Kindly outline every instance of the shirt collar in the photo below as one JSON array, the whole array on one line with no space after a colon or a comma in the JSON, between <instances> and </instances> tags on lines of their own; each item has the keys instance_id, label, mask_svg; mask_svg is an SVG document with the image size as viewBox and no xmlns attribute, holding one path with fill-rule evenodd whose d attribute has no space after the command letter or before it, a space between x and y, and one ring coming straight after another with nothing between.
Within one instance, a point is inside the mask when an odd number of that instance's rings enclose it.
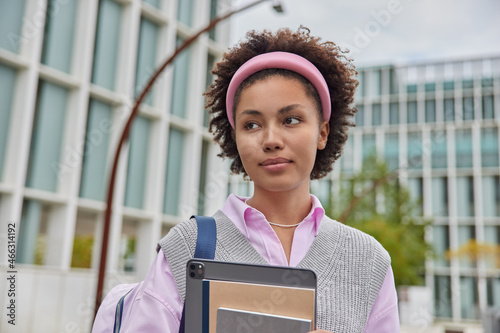
<instances>
[{"instance_id":1,"label":"shirt collar","mask_svg":"<svg viewBox=\"0 0 500 333\"><path fill-rule=\"evenodd\" d=\"M234 194L230 194L225 203L222 209L222 212L229 217L244 236L249 237L248 228L246 221L250 219L261 219L267 222L263 214L256 209L246 204L247 197L238 196ZM312 206L311 210L303 221L305 222L312 221L314 224L312 230L313 235L316 236L318 232L320 223L324 216L325 212L318 198L310 193L310 195Z\"/></svg>"}]
</instances>

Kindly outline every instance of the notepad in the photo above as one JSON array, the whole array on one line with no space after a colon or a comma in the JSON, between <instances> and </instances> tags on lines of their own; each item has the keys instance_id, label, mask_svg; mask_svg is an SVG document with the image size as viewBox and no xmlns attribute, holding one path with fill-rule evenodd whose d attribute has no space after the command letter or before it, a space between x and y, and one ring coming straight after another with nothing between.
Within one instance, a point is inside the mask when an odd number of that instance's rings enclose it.
<instances>
[{"instance_id":1,"label":"notepad","mask_svg":"<svg viewBox=\"0 0 500 333\"><path fill-rule=\"evenodd\" d=\"M277 333L308 333L311 329L311 320L290 317L274 315L248 311L224 308L219 308L217 311L217 320L216 333L233 333L237 332L254 333L270 332Z\"/></svg>"}]
</instances>

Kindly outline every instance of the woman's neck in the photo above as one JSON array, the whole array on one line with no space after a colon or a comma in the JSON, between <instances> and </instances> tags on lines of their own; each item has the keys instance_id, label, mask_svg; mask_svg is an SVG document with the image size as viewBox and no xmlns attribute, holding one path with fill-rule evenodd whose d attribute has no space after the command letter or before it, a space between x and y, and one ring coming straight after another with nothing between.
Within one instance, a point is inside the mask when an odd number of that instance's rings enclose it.
<instances>
[{"instance_id":1,"label":"woman's neck","mask_svg":"<svg viewBox=\"0 0 500 333\"><path fill-rule=\"evenodd\" d=\"M292 225L301 222L310 212L312 204L308 187L307 187L306 191L302 190L298 191L270 192L263 190L257 190L251 198L247 200L247 204L263 213L267 220L271 222L286 225Z\"/></svg>"}]
</instances>

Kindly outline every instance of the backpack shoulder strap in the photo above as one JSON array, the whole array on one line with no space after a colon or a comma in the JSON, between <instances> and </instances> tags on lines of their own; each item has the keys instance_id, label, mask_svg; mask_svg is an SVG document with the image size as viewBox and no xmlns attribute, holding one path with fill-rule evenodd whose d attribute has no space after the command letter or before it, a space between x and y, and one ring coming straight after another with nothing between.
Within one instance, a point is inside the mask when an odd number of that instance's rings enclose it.
<instances>
[{"instance_id":1,"label":"backpack shoulder strap","mask_svg":"<svg viewBox=\"0 0 500 333\"><path fill-rule=\"evenodd\" d=\"M205 259L214 259L215 255L216 239L216 224L213 217L199 216L191 216L194 217L197 223L197 241L195 251L194 258ZM113 332L118 333L121 328L123 308L124 308L124 302L127 295L134 289L132 288L124 295L121 298L117 303L116 308ZM180 332L184 333L185 319L184 320L185 312L184 307L183 309L179 333Z\"/></svg>"},{"instance_id":2,"label":"backpack shoulder strap","mask_svg":"<svg viewBox=\"0 0 500 333\"><path fill-rule=\"evenodd\" d=\"M191 216L196 219L197 225L197 241L194 256L194 258L205 259L214 259L215 255L216 239L216 225L215 221L213 217L201 216Z\"/></svg>"},{"instance_id":3,"label":"backpack shoulder strap","mask_svg":"<svg viewBox=\"0 0 500 333\"><path fill-rule=\"evenodd\" d=\"M200 216L194 216L194 215L190 218L194 217L197 223L197 241L194 256L194 258L205 259L214 259L215 255L216 239L216 225L214 217ZM184 305L180 324L179 333L185 333L185 305Z\"/></svg>"},{"instance_id":4,"label":"backpack shoulder strap","mask_svg":"<svg viewBox=\"0 0 500 333\"><path fill-rule=\"evenodd\" d=\"M126 294L121 297L117 304L115 314L115 319L114 324L113 333L119 333L121 328L122 319L124 304L125 297L130 294L130 293L133 289L132 287ZM136 287L135 285L134 288Z\"/></svg>"}]
</instances>

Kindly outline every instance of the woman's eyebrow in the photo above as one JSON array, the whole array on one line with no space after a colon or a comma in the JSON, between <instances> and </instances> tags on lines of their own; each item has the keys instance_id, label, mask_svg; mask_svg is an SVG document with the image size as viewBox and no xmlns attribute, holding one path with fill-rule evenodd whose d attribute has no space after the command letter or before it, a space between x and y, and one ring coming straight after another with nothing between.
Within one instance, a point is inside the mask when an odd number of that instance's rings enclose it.
<instances>
[{"instance_id":1,"label":"woman's eyebrow","mask_svg":"<svg viewBox=\"0 0 500 333\"><path fill-rule=\"evenodd\" d=\"M263 114L259 111L257 110L249 109L247 110L243 110L240 115L251 115L258 116Z\"/></svg>"},{"instance_id":2,"label":"woman's eyebrow","mask_svg":"<svg viewBox=\"0 0 500 333\"><path fill-rule=\"evenodd\" d=\"M288 113L295 109L299 108L303 108L301 104L292 104L283 107L278 110L278 114L280 115ZM239 114L242 115L249 115L258 116L262 115L262 112L252 109L246 109L248 110L244 110Z\"/></svg>"},{"instance_id":3,"label":"woman's eyebrow","mask_svg":"<svg viewBox=\"0 0 500 333\"><path fill-rule=\"evenodd\" d=\"M278 110L278 114L280 114L280 115L288 113L295 109L304 107L300 104L292 104L281 108Z\"/></svg>"}]
</instances>

